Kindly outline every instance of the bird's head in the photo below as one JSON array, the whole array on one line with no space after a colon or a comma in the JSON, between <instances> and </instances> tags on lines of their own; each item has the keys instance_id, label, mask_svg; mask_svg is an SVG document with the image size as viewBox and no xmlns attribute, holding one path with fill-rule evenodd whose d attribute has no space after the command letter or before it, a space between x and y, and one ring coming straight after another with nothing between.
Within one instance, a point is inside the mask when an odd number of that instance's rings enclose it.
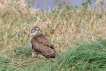
<instances>
[{"instance_id":1,"label":"bird's head","mask_svg":"<svg viewBox=\"0 0 106 71\"><path fill-rule=\"evenodd\" d=\"M34 26L31 30L31 36L38 36L41 32L39 27L38 26Z\"/></svg>"}]
</instances>

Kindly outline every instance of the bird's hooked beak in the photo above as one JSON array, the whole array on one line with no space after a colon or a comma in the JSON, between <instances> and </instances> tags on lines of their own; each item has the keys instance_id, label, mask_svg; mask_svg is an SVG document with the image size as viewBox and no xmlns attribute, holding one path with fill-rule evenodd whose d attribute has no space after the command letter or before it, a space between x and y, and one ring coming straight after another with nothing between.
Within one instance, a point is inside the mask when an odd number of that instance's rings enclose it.
<instances>
[{"instance_id":1,"label":"bird's hooked beak","mask_svg":"<svg viewBox=\"0 0 106 71\"><path fill-rule=\"evenodd\" d=\"M36 33L40 33L41 32L38 27L36 30Z\"/></svg>"},{"instance_id":2,"label":"bird's hooked beak","mask_svg":"<svg viewBox=\"0 0 106 71\"><path fill-rule=\"evenodd\" d=\"M40 34L40 30L38 29L35 30L37 31L33 31L35 32L31 34L36 36L39 34Z\"/></svg>"}]
</instances>

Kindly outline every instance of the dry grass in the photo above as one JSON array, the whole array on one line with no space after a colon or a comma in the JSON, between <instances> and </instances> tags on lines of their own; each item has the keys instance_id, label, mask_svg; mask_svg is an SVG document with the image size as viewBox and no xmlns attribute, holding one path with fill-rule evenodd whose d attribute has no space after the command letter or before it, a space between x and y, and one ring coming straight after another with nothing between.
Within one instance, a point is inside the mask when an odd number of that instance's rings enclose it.
<instances>
[{"instance_id":1,"label":"dry grass","mask_svg":"<svg viewBox=\"0 0 106 71\"><path fill-rule=\"evenodd\" d=\"M57 7L53 7L55 8L51 11L53 12L47 12L39 10L35 10L31 9L24 3L20 0L17 2L14 0L14 2L7 3L5 0L0 0L0 6L3 6L1 7L0 8L0 56L8 58L12 59L11 60L11 64L14 59L17 59L17 56L15 52L14 51L15 48L20 47L29 47L29 42L30 30L32 26L37 25L42 29L42 31L48 38L56 48L57 52L61 52L61 53L65 52L66 48L69 46L77 45L81 43L82 42L86 42L93 41L99 37L105 38L106 36L106 14L104 13L100 13L96 10L86 10L76 11L76 10L72 8L71 10L67 8L67 7L60 11ZM24 64L25 62L22 61L22 56L20 55L18 59ZM30 58L27 62L31 61ZM19 63L20 65L20 62Z\"/></svg>"}]
</instances>

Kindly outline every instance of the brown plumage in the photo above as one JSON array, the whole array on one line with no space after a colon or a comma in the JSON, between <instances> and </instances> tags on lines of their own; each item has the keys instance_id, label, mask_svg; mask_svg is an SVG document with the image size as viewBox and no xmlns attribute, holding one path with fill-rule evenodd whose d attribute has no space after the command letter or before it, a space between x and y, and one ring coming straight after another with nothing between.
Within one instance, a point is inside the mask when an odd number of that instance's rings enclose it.
<instances>
[{"instance_id":1,"label":"brown plumage","mask_svg":"<svg viewBox=\"0 0 106 71\"><path fill-rule=\"evenodd\" d=\"M34 26L31 30L30 40L30 44L32 55L32 57L36 57L39 53L40 54L45 57L48 58L55 58L56 52L56 51L54 47L49 41L43 34L40 30L41 29L37 26Z\"/></svg>"}]
</instances>

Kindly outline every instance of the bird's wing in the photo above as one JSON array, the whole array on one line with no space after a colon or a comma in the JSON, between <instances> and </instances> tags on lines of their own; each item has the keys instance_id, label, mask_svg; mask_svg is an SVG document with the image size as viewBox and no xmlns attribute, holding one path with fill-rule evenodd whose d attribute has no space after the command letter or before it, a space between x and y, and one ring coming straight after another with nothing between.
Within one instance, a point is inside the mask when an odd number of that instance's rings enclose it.
<instances>
[{"instance_id":1,"label":"bird's wing","mask_svg":"<svg viewBox=\"0 0 106 71\"><path fill-rule=\"evenodd\" d=\"M46 37L42 34L41 36L37 37L37 40L45 46L48 46L53 49L55 48L53 46Z\"/></svg>"}]
</instances>

